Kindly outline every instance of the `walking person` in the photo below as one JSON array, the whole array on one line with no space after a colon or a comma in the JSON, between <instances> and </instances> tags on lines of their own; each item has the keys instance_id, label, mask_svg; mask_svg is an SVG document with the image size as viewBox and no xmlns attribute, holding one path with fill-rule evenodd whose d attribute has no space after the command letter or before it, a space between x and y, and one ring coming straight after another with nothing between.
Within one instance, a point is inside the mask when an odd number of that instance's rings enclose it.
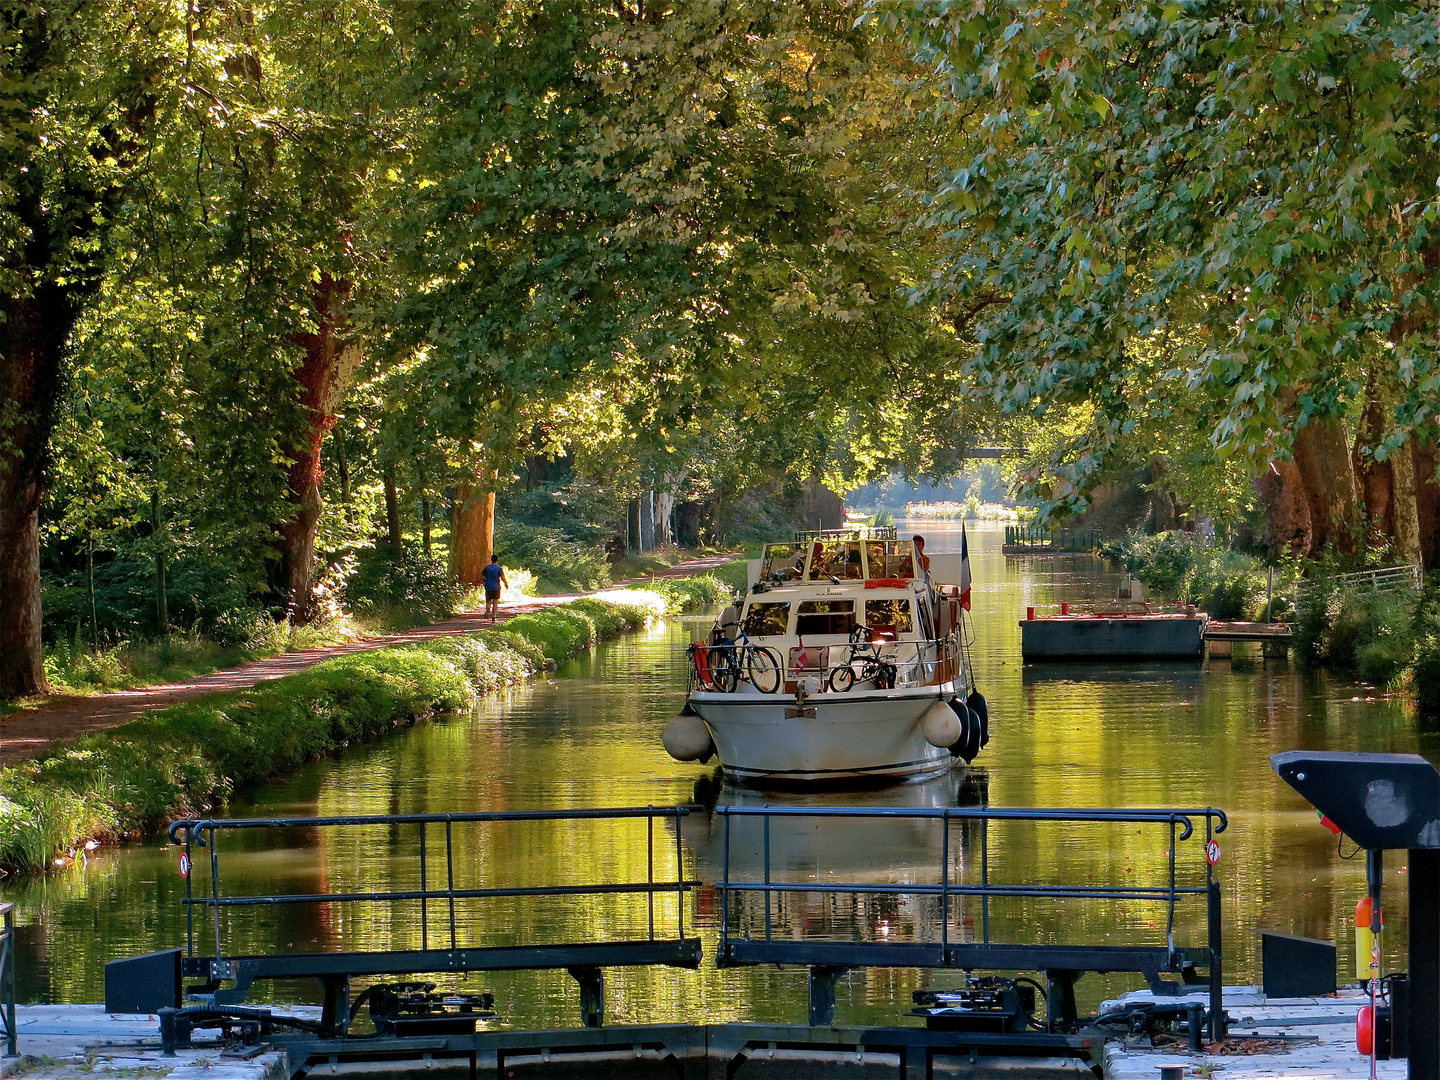
<instances>
[{"instance_id":1,"label":"walking person","mask_svg":"<svg viewBox=\"0 0 1440 1080\"><path fill-rule=\"evenodd\" d=\"M490 563L481 571L485 593L485 601L484 616L488 616L492 624L496 620L502 587L508 587L508 581L504 571L499 562L498 554L492 554Z\"/></svg>"}]
</instances>

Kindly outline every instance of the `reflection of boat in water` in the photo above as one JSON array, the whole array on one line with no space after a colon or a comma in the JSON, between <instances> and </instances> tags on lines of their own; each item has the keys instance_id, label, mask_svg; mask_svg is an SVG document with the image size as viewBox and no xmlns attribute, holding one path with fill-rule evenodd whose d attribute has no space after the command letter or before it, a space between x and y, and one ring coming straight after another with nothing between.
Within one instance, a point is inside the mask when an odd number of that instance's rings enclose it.
<instances>
[{"instance_id":1,"label":"reflection of boat in water","mask_svg":"<svg viewBox=\"0 0 1440 1080\"><path fill-rule=\"evenodd\" d=\"M795 881L835 872L849 879L892 880L898 875L938 876L943 850L942 824L935 819L897 818L817 818L774 819L769 837L772 870L792 874ZM966 770L963 779L952 773L922 781L859 793L796 793L785 798L786 807L847 807L921 809L982 805L987 801L987 777L983 770ZM679 820L686 850L694 855L701 880L717 880L721 875L727 818L715 813L695 813ZM729 817L731 874L761 873L766 839L761 817ZM708 806L759 807L772 804L765 794L721 780L718 771L696 783L696 801ZM957 841L968 825L952 822L951 855L960 855L965 846Z\"/></svg>"},{"instance_id":2,"label":"reflection of boat in water","mask_svg":"<svg viewBox=\"0 0 1440 1080\"><path fill-rule=\"evenodd\" d=\"M721 614L708 642L691 645L691 679L685 712L666 728L665 746L677 759L706 761L717 752L727 778L763 787L896 783L949 773L959 760L971 761L989 737L985 701L971 686L964 653L961 554L924 557L911 541L862 529L802 535L795 543L766 545L761 559L752 561L748 596Z\"/></svg>"}]
</instances>

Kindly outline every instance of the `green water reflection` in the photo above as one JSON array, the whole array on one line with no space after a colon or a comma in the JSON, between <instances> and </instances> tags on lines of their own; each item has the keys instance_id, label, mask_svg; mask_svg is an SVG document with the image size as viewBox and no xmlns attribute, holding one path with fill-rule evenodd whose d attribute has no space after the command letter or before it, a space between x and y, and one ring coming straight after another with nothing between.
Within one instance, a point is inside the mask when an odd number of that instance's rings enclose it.
<instances>
[{"instance_id":1,"label":"green water reflection","mask_svg":"<svg viewBox=\"0 0 1440 1080\"><path fill-rule=\"evenodd\" d=\"M683 643L705 631L701 620L679 620L598 648L546 680L486 701L470 715L424 726L310 767L230 808L238 816L565 808L709 801L929 807L987 799L997 806L1219 806L1231 815L1218 872L1224 891L1227 982L1258 978L1258 927L1340 940L1342 977L1351 969L1350 916L1363 888L1363 860L1343 861L1310 810L1269 772L1268 754L1295 747L1436 753L1434 732L1420 732L1409 704L1339 679L1245 656L1202 665L1021 667L1017 621L1027 607L1113 594L1116 578L1086 557L1005 559L998 530L972 531L976 679L989 700L994 738L972 772L884 792L804 797L759 795L720 785L713 767L676 764L661 749L659 733L684 696ZM29 1001L101 1001L104 961L185 941L176 850L155 839L97 853L90 863L0 891L18 906L21 931L20 997ZM673 830L662 824L649 836L643 822L515 823L455 826L457 888L645 879L652 853L658 878L677 874ZM417 887L419 834L414 826L227 836L224 863L226 892L325 892ZM719 914L713 892L704 888L684 906L686 927L698 926L707 957L700 971L640 970L607 972L607 1014L615 1020L802 1019L805 997L804 972L713 967ZM1014 822L989 826L991 880L1022 882L1158 883L1171 845L1164 827ZM229 952L409 948L449 943L450 911L431 900L423 920L419 904L292 905L226 913L220 928ZM938 881L943 843L934 824L811 822L776 828L772 850L777 874L791 880ZM956 904L949 917L951 937L981 937L1017 941L1163 942L1166 911L1154 904L1014 900ZM647 935L652 911L635 897L587 897L457 904L454 932L462 945L633 938ZM936 905L802 894L774 911L774 933L917 938L939 933ZM578 994L565 973L513 973L452 981L496 992L504 1022L537 1026L575 1022ZM915 986L948 982L938 973L876 970L852 973L841 982L839 1020L892 1022ZM685 874L710 883L720 874L721 824L702 814L684 824ZM1394 857L1386 875L1389 957L1397 961L1405 930L1402 866ZM956 825L950 841L951 879L972 880L979 871L979 832ZM1083 1002L1138 983L1120 975L1081 981ZM1201 904L1177 912L1177 939L1200 945ZM316 1000L314 985L260 986L256 999ZM431 826L427 884L443 884L443 831ZM736 832L733 859L754 863L760 844L753 823ZM681 914L673 897L660 897L653 911L658 934L672 933ZM1180 848L1182 880L1203 881L1197 842ZM958 549L958 530L924 527L931 552ZM199 927L200 948L213 948L213 927ZM733 912L742 925L759 917L754 907Z\"/></svg>"}]
</instances>

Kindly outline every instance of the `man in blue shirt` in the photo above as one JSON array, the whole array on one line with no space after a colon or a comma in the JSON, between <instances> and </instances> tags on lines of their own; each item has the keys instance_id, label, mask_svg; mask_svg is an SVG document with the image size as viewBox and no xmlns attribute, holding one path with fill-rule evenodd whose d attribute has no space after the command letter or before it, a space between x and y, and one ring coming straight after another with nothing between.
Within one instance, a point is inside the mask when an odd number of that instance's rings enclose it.
<instances>
[{"instance_id":1,"label":"man in blue shirt","mask_svg":"<svg viewBox=\"0 0 1440 1080\"><path fill-rule=\"evenodd\" d=\"M484 614L493 623L497 616L502 587L508 587L508 581L496 554L492 554L491 561L482 571L482 576L485 593L485 605Z\"/></svg>"}]
</instances>

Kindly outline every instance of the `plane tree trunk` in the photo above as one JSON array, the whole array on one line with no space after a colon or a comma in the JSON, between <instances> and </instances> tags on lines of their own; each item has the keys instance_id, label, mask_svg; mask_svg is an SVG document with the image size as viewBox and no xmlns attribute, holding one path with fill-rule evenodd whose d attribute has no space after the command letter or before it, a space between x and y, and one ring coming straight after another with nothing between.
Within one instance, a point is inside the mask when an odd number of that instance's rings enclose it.
<instances>
[{"instance_id":1,"label":"plane tree trunk","mask_svg":"<svg viewBox=\"0 0 1440 1080\"><path fill-rule=\"evenodd\" d=\"M451 554L452 572L458 581L466 585L476 585L482 583L482 572L493 552L493 537L496 495L492 484L457 484L452 505Z\"/></svg>"},{"instance_id":2,"label":"plane tree trunk","mask_svg":"<svg viewBox=\"0 0 1440 1080\"><path fill-rule=\"evenodd\" d=\"M1337 420L1314 418L1295 433L1293 459L1303 482L1311 524L1311 554L1319 554L1328 545L1343 554L1354 554L1357 549L1357 535L1359 531L1358 498L1349 444L1342 426Z\"/></svg>"},{"instance_id":3,"label":"plane tree trunk","mask_svg":"<svg viewBox=\"0 0 1440 1080\"><path fill-rule=\"evenodd\" d=\"M12 697L49 692L42 661L39 517L46 449L60 395L63 347L79 309L56 287L43 287L24 299L0 298L0 414L6 437L0 443L0 695Z\"/></svg>"},{"instance_id":4,"label":"plane tree trunk","mask_svg":"<svg viewBox=\"0 0 1440 1080\"><path fill-rule=\"evenodd\" d=\"M282 571L287 593L286 612L293 624L306 623L311 617L315 533L323 507L320 490L323 475L321 447L336 418L336 411L359 366L361 353L357 343L344 344L346 305L353 283L322 274L312 294L315 331L293 334L290 339L304 349L304 360L294 374L299 386L299 404L304 416L304 426L292 448L293 458L287 475L287 499L292 508L290 517L281 527Z\"/></svg>"}]
</instances>

